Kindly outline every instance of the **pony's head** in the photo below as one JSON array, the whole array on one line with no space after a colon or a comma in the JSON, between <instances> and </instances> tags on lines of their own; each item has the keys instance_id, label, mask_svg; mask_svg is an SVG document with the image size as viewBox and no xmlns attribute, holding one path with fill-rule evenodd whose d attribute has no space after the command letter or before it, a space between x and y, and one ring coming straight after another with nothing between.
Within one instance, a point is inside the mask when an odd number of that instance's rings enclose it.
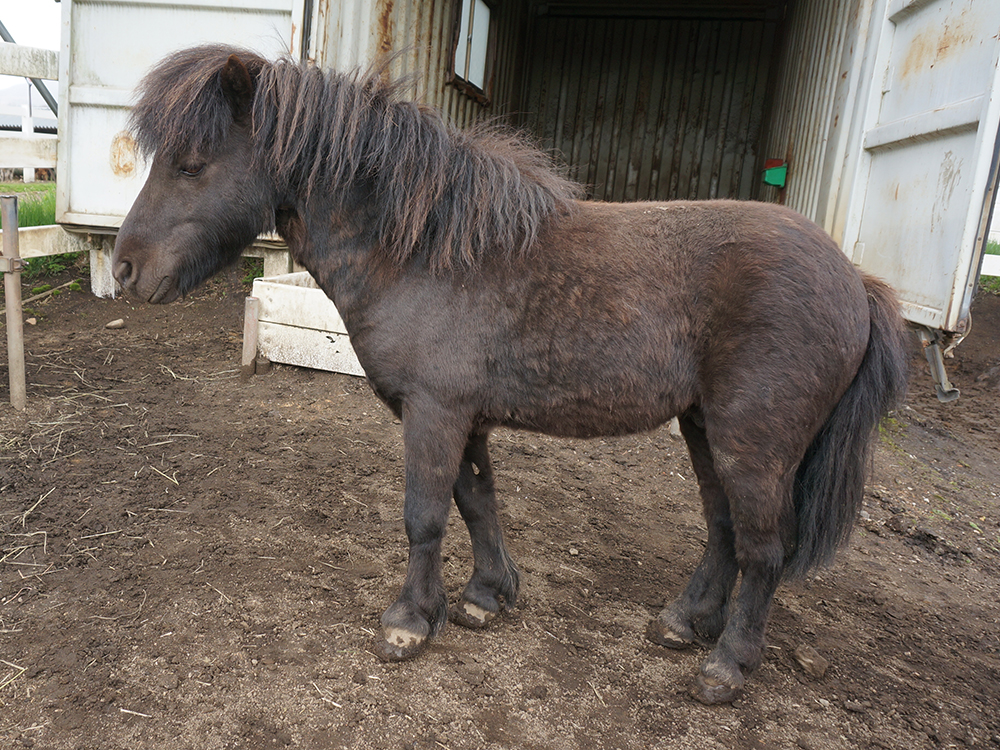
<instances>
[{"instance_id":1,"label":"pony's head","mask_svg":"<svg viewBox=\"0 0 1000 750\"><path fill-rule=\"evenodd\" d=\"M142 81L130 123L139 148L147 159L152 156L148 178L119 230L111 266L117 282L146 302L161 303L172 301L239 257L240 252L273 223L273 201L262 171L253 157L251 114L258 76L266 61L252 53L227 47L213 46L183 50L163 60Z\"/></svg>"}]
</instances>

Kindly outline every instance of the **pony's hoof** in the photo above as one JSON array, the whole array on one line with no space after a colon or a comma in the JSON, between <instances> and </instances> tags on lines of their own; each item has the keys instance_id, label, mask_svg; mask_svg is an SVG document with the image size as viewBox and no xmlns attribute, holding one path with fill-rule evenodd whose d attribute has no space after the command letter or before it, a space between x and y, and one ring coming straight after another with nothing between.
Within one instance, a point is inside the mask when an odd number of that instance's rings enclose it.
<instances>
[{"instance_id":1,"label":"pony's hoof","mask_svg":"<svg viewBox=\"0 0 1000 750\"><path fill-rule=\"evenodd\" d=\"M734 686L723 683L699 673L697 680L697 684L692 692L695 699L706 705L724 704L733 702L740 694L742 685Z\"/></svg>"},{"instance_id":2,"label":"pony's hoof","mask_svg":"<svg viewBox=\"0 0 1000 750\"><path fill-rule=\"evenodd\" d=\"M730 703L738 697L745 682L742 670L734 663L723 662L714 654L703 665L698 675L693 691L695 699L706 705L712 705Z\"/></svg>"},{"instance_id":3,"label":"pony's hoof","mask_svg":"<svg viewBox=\"0 0 1000 750\"><path fill-rule=\"evenodd\" d=\"M383 661L396 662L411 659L420 654L425 648L429 639L401 628L387 627L383 629L383 638L375 640L375 655Z\"/></svg>"},{"instance_id":4,"label":"pony's hoof","mask_svg":"<svg viewBox=\"0 0 1000 750\"><path fill-rule=\"evenodd\" d=\"M472 602L463 599L454 607L450 609L449 615L449 619L453 622L461 626L472 629L481 629L485 627L496 617L496 613L485 609Z\"/></svg>"},{"instance_id":5,"label":"pony's hoof","mask_svg":"<svg viewBox=\"0 0 1000 750\"><path fill-rule=\"evenodd\" d=\"M647 628L646 635L648 639L655 644L674 649L685 649L691 647L696 642L693 633L689 638L681 634L665 622L662 614L658 617L650 621Z\"/></svg>"}]
</instances>

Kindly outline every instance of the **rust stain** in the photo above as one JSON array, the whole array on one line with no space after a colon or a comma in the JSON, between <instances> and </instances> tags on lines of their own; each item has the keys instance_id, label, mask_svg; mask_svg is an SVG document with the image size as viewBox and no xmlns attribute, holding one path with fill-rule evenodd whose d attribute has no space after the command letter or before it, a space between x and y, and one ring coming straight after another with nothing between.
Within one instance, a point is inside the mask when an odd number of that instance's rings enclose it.
<instances>
[{"instance_id":1,"label":"rust stain","mask_svg":"<svg viewBox=\"0 0 1000 750\"><path fill-rule=\"evenodd\" d=\"M114 136L110 150L110 163L112 171L116 176L127 177L135 173L136 163L136 144L131 134L123 130Z\"/></svg>"},{"instance_id":2,"label":"rust stain","mask_svg":"<svg viewBox=\"0 0 1000 750\"><path fill-rule=\"evenodd\" d=\"M930 68L947 59L963 47L975 40L975 30L967 30L963 18L956 24L946 24L941 28L930 28L916 35L909 46L902 66L901 77L904 80L913 75Z\"/></svg>"},{"instance_id":3,"label":"rust stain","mask_svg":"<svg viewBox=\"0 0 1000 750\"><path fill-rule=\"evenodd\" d=\"M393 44L393 32L392 13L394 5L394 0L383 0L378 19L378 48L381 53L386 53L391 52Z\"/></svg>"}]
</instances>

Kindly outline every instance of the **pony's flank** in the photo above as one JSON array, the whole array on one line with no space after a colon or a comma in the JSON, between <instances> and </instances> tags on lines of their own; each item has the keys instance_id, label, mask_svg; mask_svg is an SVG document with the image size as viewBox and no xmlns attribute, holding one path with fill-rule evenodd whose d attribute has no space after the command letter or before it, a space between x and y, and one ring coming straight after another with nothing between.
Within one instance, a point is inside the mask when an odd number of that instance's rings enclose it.
<instances>
[{"instance_id":1,"label":"pony's flank","mask_svg":"<svg viewBox=\"0 0 1000 750\"><path fill-rule=\"evenodd\" d=\"M462 131L448 124L436 110L398 99L401 87L386 80L380 69L337 73L287 60L270 62L253 53L225 46L211 46L182 51L161 62L142 82L131 122L140 148L146 156L160 150L175 154L194 149L211 153L222 143L233 121L233 111L224 94L218 71L234 53L247 66L256 86L249 119L256 167L265 170L282 186L293 187L298 200L328 203L332 211L341 210L350 196L363 189L371 206L379 248L392 263L403 264L418 256L435 271L474 266L483 255L522 255L532 247L544 222L569 209L583 191L561 175L549 157L518 134L492 124Z\"/></svg>"}]
</instances>

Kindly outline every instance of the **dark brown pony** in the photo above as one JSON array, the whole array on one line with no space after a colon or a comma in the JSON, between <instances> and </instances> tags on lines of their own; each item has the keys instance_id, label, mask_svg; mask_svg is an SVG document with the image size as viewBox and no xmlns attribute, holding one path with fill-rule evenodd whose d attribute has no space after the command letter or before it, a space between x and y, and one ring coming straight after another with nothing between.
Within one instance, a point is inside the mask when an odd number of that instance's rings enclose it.
<instances>
[{"instance_id":1,"label":"dark brown pony","mask_svg":"<svg viewBox=\"0 0 1000 750\"><path fill-rule=\"evenodd\" d=\"M882 415L901 401L905 380L905 339L896 302L888 286L859 274L825 233L803 217L776 205L728 201L618 204L581 202L578 188L558 175L544 156L517 137L490 128L465 132L449 128L435 111L404 100L378 73L343 75L285 61L270 62L244 50L212 45L179 52L157 65L142 83L132 122L139 146L152 160L149 177L118 235L113 270L122 285L152 303L172 301L233 260L262 231L275 229L338 307L374 391L403 422L406 483L404 513L410 555L403 591L383 615L378 652L388 660L414 657L442 629L449 614L439 554L452 497L469 529L475 569L450 617L462 625L481 628L518 597L519 576L503 542L487 442L498 425L582 438L650 430L677 415L699 480L708 532L707 548L686 588L649 626L651 640L675 648L714 643L698 677L696 696L707 703L732 700L761 659L769 607L779 581L828 562L847 538L861 504L872 436Z\"/></svg>"}]
</instances>

